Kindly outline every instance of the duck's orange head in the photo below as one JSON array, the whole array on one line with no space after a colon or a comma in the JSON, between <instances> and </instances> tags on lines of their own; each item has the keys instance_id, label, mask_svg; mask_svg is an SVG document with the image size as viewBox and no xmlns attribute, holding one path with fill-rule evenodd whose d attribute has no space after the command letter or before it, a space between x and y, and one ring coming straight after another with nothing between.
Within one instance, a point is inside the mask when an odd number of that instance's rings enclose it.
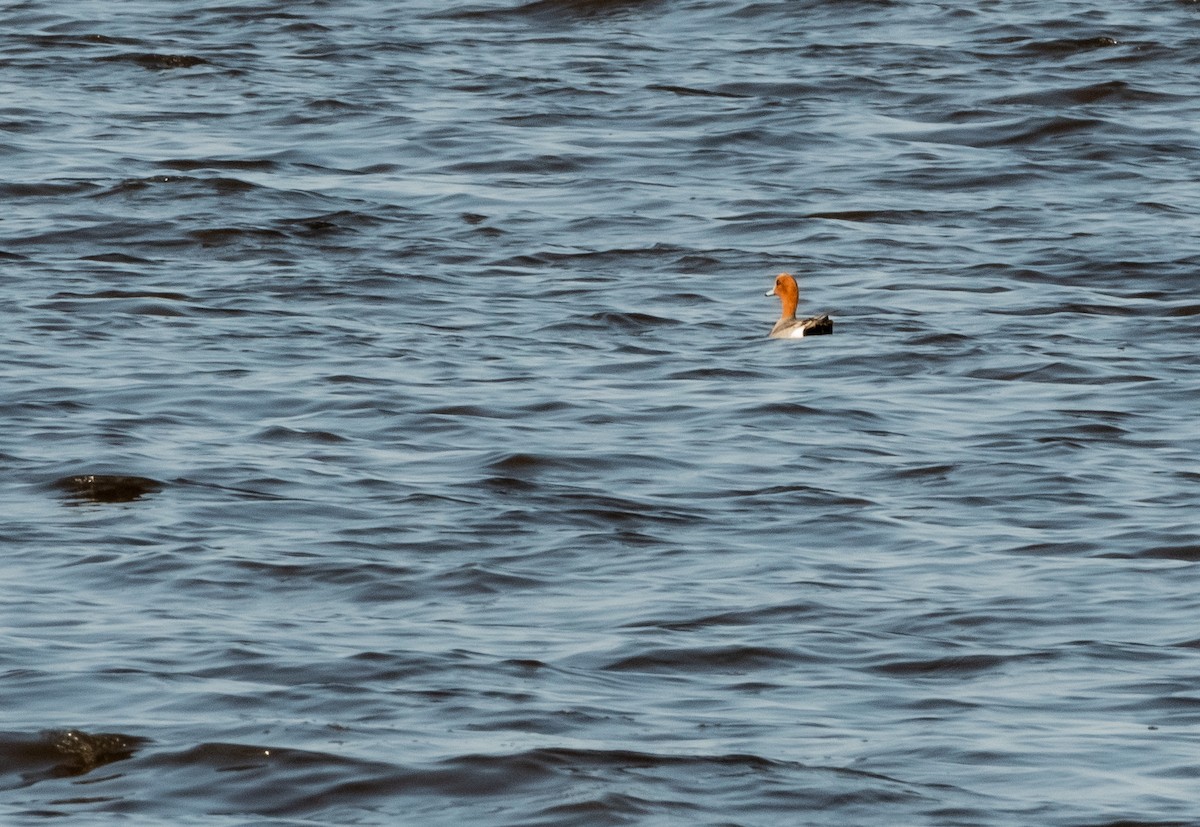
<instances>
[{"instance_id":1,"label":"duck's orange head","mask_svg":"<svg viewBox=\"0 0 1200 827\"><path fill-rule=\"evenodd\" d=\"M778 275L775 281L773 290L766 292L768 296L774 295L780 297L784 316L793 315L798 304L799 289L795 278L790 274L785 272Z\"/></svg>"}]
</instances>

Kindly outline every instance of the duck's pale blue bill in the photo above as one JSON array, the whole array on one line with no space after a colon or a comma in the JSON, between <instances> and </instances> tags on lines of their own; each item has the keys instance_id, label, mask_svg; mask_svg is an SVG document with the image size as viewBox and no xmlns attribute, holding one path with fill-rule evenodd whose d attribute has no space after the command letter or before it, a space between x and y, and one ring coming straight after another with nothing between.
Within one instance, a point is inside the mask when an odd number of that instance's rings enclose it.
<instances>
[{"instance_id":1,"label":"duck's pale blue bill","mask_svg":"<svg viewBox=\"0 0 1200 827\"><path fill-rule=\"evenodd\" d=\"M766 291L765 296L771 296L775 295L775 291L776 290L773 289Z\"/></svg>"}]
</instances>

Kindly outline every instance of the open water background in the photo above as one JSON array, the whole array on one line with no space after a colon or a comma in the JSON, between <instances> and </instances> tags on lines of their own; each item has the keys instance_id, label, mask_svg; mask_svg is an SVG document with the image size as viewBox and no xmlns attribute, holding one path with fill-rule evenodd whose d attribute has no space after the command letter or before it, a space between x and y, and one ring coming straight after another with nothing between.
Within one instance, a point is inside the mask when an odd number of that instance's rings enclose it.
<instances>
[{"instance_id":1,"label":"open water background","mask_svg":"<svg viewBox=\"0 0 1200 827\"><path fill-rule=\"evenodd\" d=\"M478 2L26 2L0 2L0 572L0 821L6 824L839 825L1200 825L1200 373L1200 185L1200 5L1190 2L756 0L482 0ZM800 274L803 310L833 314L836 334L794 343L764 339L779 305L761 295L781 269ZM128 503L92 502L64 494L54 480L85 473L140 474L165 486Z\"/></svg>"}]
</instances>

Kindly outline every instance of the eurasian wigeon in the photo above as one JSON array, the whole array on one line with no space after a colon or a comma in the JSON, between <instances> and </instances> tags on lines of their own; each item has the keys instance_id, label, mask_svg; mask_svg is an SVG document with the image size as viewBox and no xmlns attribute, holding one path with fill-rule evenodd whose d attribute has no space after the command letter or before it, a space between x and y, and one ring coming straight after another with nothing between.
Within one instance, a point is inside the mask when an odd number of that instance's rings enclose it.
<instances>
[{"instance_id":1,"label":"eurasian wigeon","mask_svg":"<svg viewBox=\"0 0 1200 827\"><path fill-rule=\"evenodd\" d=\"M773 289L767 292L766 296L776 295L780 298L782 306L781 316L772 329L768 337L775 338L795 338L823 334L833 334L833 323L827 313L800 320L795 315L798 304L799 292L795 278L790 273L782 273L777 276Z\"/></svg>"}]
</instances>

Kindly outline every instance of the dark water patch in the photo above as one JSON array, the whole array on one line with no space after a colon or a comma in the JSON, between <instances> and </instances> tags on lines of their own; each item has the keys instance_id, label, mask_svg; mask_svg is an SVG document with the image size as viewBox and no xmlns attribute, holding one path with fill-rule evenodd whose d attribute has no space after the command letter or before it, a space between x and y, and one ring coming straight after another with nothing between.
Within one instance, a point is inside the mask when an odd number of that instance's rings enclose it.
<instances>
[{"instance_id":1,"label":"dark water patch","mask_svg":"<svg viewBox=\"0 0 1200 827\"><path fill-rule=\"evenodd\" d=\"M538 332L543 335L560 334L575 337L585 330L591 335L600 334L610 336L619 334L638 337L652 335L658 328L673 327L681 324L680 320L644 313L612 311L600 311L592 314L571 316L541 327ZM621 373L639 369L646 366L623 363L606 366L605 371L611 373ZM631 355L652 355L654 351L647 352L624 344L621 349Z\"/></svg>"},{"instance_id":2,"label":"dark water patch","mask_svg":"<svg viewBox=\"0 0 1200 827\"><path fill-rule=\"evenodd\" d=\"M510 594L519 590L525 590L543 587L547 584L539 579L473 564L448 572L437 579L437 587L452 593L467 595Z\"/></svg>"},{"instance_id":3,"label":"dark water patch","mask_svg":"<svg viewBox=\"0 0 1200 827\"><path fill-rule=\"evenodd\" d=\"M785 151L794 145L795 138L789 135L749 128L733 128L709 134L696 142L701 151L710 151L717 155L730 151L752 153L762 151L766 152Z\"/></svg>"},{"instance_id":4,"label":"dark water patch","mask_svg":"<svg viewBox=\"0 0 1200 827\"><path fill-rule=\"evenodd\" d=\"M194 55L151 53L124 53L115 55L107 56L97 59L103 62L115 62L132 63L148 70L161 71L192 68L196 66L211 65L209 61Z\"/></svg>"},{"instance_id":5,"label":"dark water patch","mask_svg":"<svg viewBox=\"0 0 1200 827\"><path fill-rule=\"evenodd\" d=\"M149 478L137 476L102 474L85 474L63 477L55 481L52 486L64 494L68 501L77 502L108 503L118 503L131 502L149 494L157 493L163 489L164 483Z\"/></svg>"},{"instance_id":6,"label":"dark water patch","mask_svg":"<svg viewBox=\"0 0 1200 827\"><path fill-rule=\"evenodd\" d=\"M190 301L191 297L184 294L164 291L128 291L112 289L108 289L89 293L59 292L50 296L51 299L71 299L88 300L153 298L170 301Z\"/></svg>"},{"instance_id":7,"label":"dark water patch","mask_svg":"<svg viewBox=\"0 0 1200 827\"><path fill-rule=\"evenodd\" d=\"M683 97L712 97L738 99L742 99L750 96L741 94L709 89L702 89L683 86L660 84L648 84L646 90L668 92Z\"/></svg>"},{"instance_id":8,"label":"dark water patch","mask_svg":"<svg viewBox=\"0 0 1200 827\"><path fill-rule=\"evenodd\" d=\"M104 253L81 256L80 260L115 264L146 265L154 264L152 260L137 256L121 253L111 252L113 253Z\"/></svg>"},{"instance_id":9,"label":"dark water patch","mask_svg":"<svg viewBox=\"0 0 1200 827\"><path fill-rule=\"evenodd\" d=\"M499 159L495 160L464 161L453 164L443 169L443 172L476 175L557 175L580 172L595 161L584 156L541 155L536 157Z\"/></svg>"},{"instance_id":10,"label":"dark water patch","mask_svg":"<svg viewBox=\"0 0 1200 827\"><path fill-rule=\"evenodd\" d=\"M567 23L594 20L603 20L621 17L644 10L649 10L661 5L662 0L533 0L529 2L498 8L473 8L435 13L440 17L463 20L501 20L507 18L530 18L545 22L550 21Z\"/></svg>"},{"instance_id":11,"label":"dark water patch","mask_svg":"<svg viewBox=\"0 0 1200 827\"><path fill-rule=\"evenodd\" d=\"M480 481L480 484L502 496L523 494L539 490L540 486L536 482L509 476L498 475L486 478Z\"/></svg>"},{"instance_id":12,"label":"dark water patch","mask_svg":"<svg viewBox=\"0 0 1200 827\"><path fill-rule=\"evenodd\" d=\"M525 405L508 407L501 407L494 404L484 405L459 404L432 408L423 413L440 416L496 419L503 419L524 415L541 415L572 412L576 407L568 402L560 400L546 400Z\"/></svg>"},{"instance_id":13,"label":"dark water patch","mask_svg":"<svg viewBox=\"0 0 1200 827\"><path fill-rule=\"evenodd\" d=\"M652 817L661 807L661 802L621 793L615 792L596 796L590 800L580 800L551 805L536 812L525 823L530 827L564 827L568 825L593 825L597 826L635 824ZM681 802L675 806L680 815L690 810L699 811L698 807Z\"/></svg>"},{"instance_id":14,"label":"dark water patch","mask_svg":"<svg viewBox=\"0 0 1200 827\"><path fill-rule=\"evenodd\" d=\"M34 735L11 732L0 733L0 784L25 786L49 779L83 775L107 764L127 760L149 741L145 738L121 733L88 732L75 729L45 731ZM16 779L4 780L8 775L17 775Z\"/></svg>"},{"instance_id":15,"label":"dark water patch","mask_svg":"<svg viewBox=\"0 0 1200 827\"><path fill-rule=\"evenodd\" d=\"M379 377L374 377L362 376L351 374L336 374L321 378L323 382L334 385L352 385L387 386L391 384L390 380Z\"/></svg>"},{"instance_id":16,"label":"dark water patch","mask_svg":"<svg viewBox=\"0 0 1200 827\"><path fill-rule=\"evenodd\" d=\"M923 168L905 172L905 179L912 185L924 190L948 190L958 192L978 191L985 192L1002 191L1008 189L1017 191L1035 184L1044 177L1038 169L1032 168L1016 171L1008 169L976 171L972 170L962 170L948 171L942 168ZM1009 216L997 215L995 225L999 227L1008 226L1019 227L1026 226L1029 220L1028 216Z\"/></svg>"},{"instance_id":17,"label":"dark water patch","mask_svg":"<svg viewBox=\"0 0 1200 827\"><path fill-rule=\"evenodd\" d=\"M487 467L490 472L518 476L534 476L548 471L563 470L582 470L588 468L591 463L585 459L573 457L561 457L524 453L512 453L491 461Z\"/></svg>"},{"instance_id":18,"label":"dark water patch","mask_svg":"<svg viewBox=\"0 0 1200 827\"><path fill-rule=\"evenodd\" d=\"M1113 374L1096 367L1059 361L1052 361L1040 365L1009 368L982 368L970 371L967 375L972 378L1006 381L1053 382L1069 384L1095 384L1099 385L1129 383L1151 382L1156 381L1154 376L1143 374Z\"/></svg>"},{"instance_id":19,"label":"dark water patch","mask_svg":"<svg viewBox=\"0 0 1200 827\"><path fill-rule=\"evenodd\" d=\"M422 592L417 570L400 565L364 562L359 561L354 564L329 564L318 560L303 564L282 564L243 560L231 564L236 568L249 573L260 588L281 587L296 587L311 584L317 587L347 589L360 600L376 602L387 602L410 599ZM194 586L208 585L218 591L229 588L236 580L220 581L197 577L193 582Z\"/></svg>"},{"instance_id":20,"label":"dark water patch","mask_svg":"<svg viewBox=\"0 0 1200 827\"><path fill-rule=\"evenodd\" d=\"M715 627L731 627L754 626L765 623L782 623L789 624L806 620L816 615L821 615L831 611L829 606L817 603L803 602L739 611L730 611L693 618L673 620L663 619L646 619L624 624L629 628L655 628L673 631L694 631Z\"/></svg>"},{"instance_id":21,"label":"dark water patch","mask_svg":"<svg viewBox=\"0 0 1200 827\"><path fill-rule=\"evenodd\" d=\"M1098 137L1098 133L1116 129L1110 121L1094 118L1076 118L1064 116L1038 116L1013 121L1002 121L973 126L896 134L892 137L917 142L958 145L980 148L989 148L1013 146L1033 146L1052 141L1058 142L1069 136L1085 135Z\"/></svg>"},{"instance_id":22,"label":"dark water patch","mask_svg":"<svg viewBox=\"0 0 1200 827\"><path fill-rule=\"evenodd\" d=\"M50 50L63 48L68 49L87 49L99 46L133 46L141 44L138 39L97 33L79 34L66 34L53 33L26 36L25 40L36 47Z\"/></svg>"},{"instance_id":23,"label":"dark water patch","mask_svg":"<svg viewBox=\"0 0 1200 827\"><path fill-rule=\"evenodd\" d=\"M153 296L138 297L134 296L72 296L68 295L38 305L50 309L64 309L79 302L89 302L101 299L107 299L113 302L113 312L132 315L159 317L183 317L191 315L191 309L174 304L177 300L171 296L161 297L161 300L151 301L143 300Z\"/></svg>"},{"instance_id":24,"label":"dark water patch","mask_svg":"<svg viewBox=\"0 0 1200 827\"><path fill-rule=\"evenodd\" d=\"M379 795L400 792L403 775L397 778L397 769L392 764L342 757L331 753L272 746L256 746L234 743L209 742L174 752L160 750L137 762L148 771L167 780L171 794L194 798L198 810L211 812L215 810L265 816L295 816L320 812L325 808L339 803L339 787L355 785L354 792L345 791L353 801L366 802ZM346 779L373 779L369 781L350 781Z\"/></svg>"},{"instance_id":25,"label":"dark water patch","mask_svg":"<svg viewBox=\"0 0 1200 827\"><path fill-rule=\"evenodd\" d=\"M945 217L925 210L844 210L842 211L826 211L807 213L801 217L805 218L868 223L902 224L911 223L928 223L934 221L943 221Z\"/></svg>"},{"instance_id":26,"label":"dark water patch","mask_svg":"<svg viewBox=\"0 0 1200 827\"><path fill-rule=\"evenodd\" d=\"M510 659L504 662L504 665L512 667L523 674L535 673L539 670L549 668L549 664L539 660L533 659Z\"/></svg>"},{"instance_id":27,"label":"dark water patch","mask_svg":"<svg viewBox=\"0 0 1200 827\"><path fill-rule=\"evenodd\" d=\"M948 347L959 347L975 344L975 340L968 335L949 332L938 332L914 336L910 341L915 346Z\"/></svg>"},{"instance_id":28,"label":"dark water patch","mask_svg":"<svg viewBox=\"0 0 1200 827\"><path fill-rule=\"evenodd\" d=\"M50 197L61 198L91 192L97 189L98 185L90 181L73 181L25 183L17 182L0 182L0 197L7 198L27 198Z\"/></svg>"},{"instance_id":29,"label":"dark water patch","mask_svg":"<svg viewBox=\"0 0 1200 827\"><path fill-rule=\"evenodd\" d=\"M1174 99L1173 95L1135 86L1125 81L1112 80L1099 83L1070 87L1048 89L1003 96L992 99L989 103L997 105L1070 106L1091 104L1099 102L1116 103L1138 103L1163 101Z\"/></svg>"},{"instance_id":30,"label":"dark water patch","mask_svg":"<svg viewBox=\"0 0 1200 827\"><path fill-rule=\"evenodd\" d=\"M1031 653L1012 655L987 655L983 654L955 656L909 661L894 661L872 666L870 671L892 677L950 678L989 672L1006 668L1012 665L1019 665L1022 660L1033 659L1040 663L1053 659L1053 655Z\"/></svg>"},{"instance_id":31,"label":"dark water patch","mask_svg":"<svg viewBox=\"0 0 1200 827\"><path fill-rule=\"evenodd\" d=\"M699 368L670 374L665 377L668 381L736 380L762 377L762 373L758 371L726 368Z\"/></svg>"},{"instance_id":32,"label":"dark water patch","mask_svg":"<svg viewBox=\"0 0 1200 827\"><path fill-rule=\"evenodd\" d=\"M720 259L709 255L700 255L692 253L679 256L675 263L677 269L685 273L692 274L709 273L719 271L722 265ZM695 302L711 302L712 298L694 293L680 293L675 296L676 300Z\"/></svg>"},{"instance_id":33,"label":"dark water patch","mask_svg":"<svg viewBox=\"0 0 1200 827\"><path fill-rule=\"evenodd\" d=\"M807 658L797 650L758 646L725 646L721 647L659 649L644 652L607 663L603 668L610 671L625 672L740 674L749 671L780 669L806 662Z\"/></svg>"},{"instance_id":34,"label":"dark water patch","mask_svg":"<svg viewBox=\"0 0 1200 827\"><path fill-rule=\"evenodd\" d=\"M804 82L796 80L743 79L745 80L727 80L715 86L715 90L722 94L740 98L763 98L770 102L795 100L819 96L828 92L828 88L819 83Z\"/></svg>"},{"instance_id":35,"label":"dark water patch","mask_svg":"<svg viewBox=\"0 0 1200 827\"><path fill-rule=\"evenodd\" d=\"M1062 409L1057 412L1066 417L1078 420L1099 420L1106 423L1129 422L1136 418L1128 412L1124 411L1103 410L1097 409Z\"/></svg>"},{"instance_id":36,"label":"dark water patch","mask_svg":"<svg viewBox=\"0 0 1200 827\"><path fill-rule=\"evenodd\" d=\"M277 229L261 227L218 227L206 229L188 231L185 236L206 247L222 247L238 245L251 245L262 242L281 241L287 237L286 233Z\"/></svg>"},{"instance_id":37,"label":"dark water patch","mask_svg":"<svg viewBox=\"0 0 1200 827\"><path fill-rule=\"evenodd\" d=\"M1119 818L1114 820L1080 822L1077 827L1191 827L1195 823L1190 820L1154 820Z\"/></svg>"},{"instance_id":38,"label":"dark water patch","mask_svg":"<svg viewBox=\"0 0 1200 827\"><path fill-rule=\"evenodd\" d=\"M670 244L657 243L642 247L616 247L604 249L584 249L567 252L548 250L524 253L518 256L491 261L491 266L502 267L509 266L513 267L548 266L576 268L618 264L630 266L650 266L658 264L667 257L679 257L693 253L691 249ZM576 287L569 292L578 292Z\"/></svg>"},{"instance_id":39,"label":"dark water patch","mask_svg":"<svg viewBox=\"0 0 1200 827\"><path fill-rule=\"evenodd\" d=\"M303 236L324 236L350 232L358 232L381 225L383 221L379 217L348 210L334 212L318 215L281 220L275 225L291 232Z\"/></svg>"},{"instance_id":40,"label":"dark water patch","mask_svg":"<svg viewBox=\"0 0 1200 827\"><path fill-rule=\"evenodd\" d=\"M793 504L803 504L833 506L837 505L858 507L875 505L875 501L862 497L852 496L831 492L816 485L802 484L768 486L760 488L731 489L712 494L713 497L723 499L730 497L747 501L762 500L788 501ZM696 495L701 498L706 495Z\"/></svg>"},{"instance_id":41,"label":"dark water patch","mask_svg":"<svg viewBox=\"0 0 1200 827\"><path fill-rule=\"evenodd\" d=\"M1102 49L1107 49L1121 45L1116 38L1104 35L1087 37L1054 39L1029 42L1021 45L1020 51L1025 54L1044 57L1062 57Z\"/></svg>"},{"instance_id":42,"label":"dark water patch","mask_svg":"<svg viewBox=\"0 0 1200 827\"><path fill-rule=\"evenodd\" d=\"M351 656L328 659L314 659L308 664L278 661L262 648L240 647L204 653L216 664L210 667L199 663L192 670L198 677L240 680L249 672L253 672L255 681L282 687L323 683L342 687L349 691L377 682L392 683L409 681L424 674L457 665L466 658L460 654L431 658L412 653L360 652Z\"/></svg>"},{"instance_id":43,"label":"dark water patch","mask_svg":"<svg viewBox=\"0 0 1200 827\"><path fill-rule=\"evenodd\" d=\"M697 512L614 496L587 492L564 492L556 494L555 501L563 511L562 516L569 518L572 522L583 521L596 527L607 528L614 525L621 526L649 524L654 525L684 525L694 523L703 518Z\"/></svg>"},{"instance_id":44,"label":"dark water patch","mask_svg":"<svg viewBox=\"0 0 1200 827\"><path fill-rule=\"evenodd\" d=\"M158 194L166 194L163 188L169 188L170 195L176 198L200 198L212 194L223 196L248 193L261 188L254 184L237 179L216 177L210 178L199 178L180 176L157 175L142 178L126 179L108 188L92 194L96 198L107 198L133 196L143 197L148 190Z\"/></svg>"},{"instance_id":45,"label":"dark water patch","mask_svg":"<svg viewBox=\"0 0 1200 827\"><path fill-rule=\"evenodd\" d=\"M215 483L210 481L202 481L181 477L170 480L171 484L198 492L221 492L236 495L241 498L282 501L296 499L261 489L272 487L279 487L287 484L285 480L267 479L261 479L251 480L246 483L258 486L253 488Z\"/></svg>"},{"instance_id":46,"label":"dark water patch","mask_svg":"<svg viewBox=\"0 0 1200 827\"><path fill-rule=\"evenodd\" d=\"M1098 557L1175 560L1189 562L1195 562L1200 561L1200 544L1194 545L1168 545L1158 546L1131 553L1121 552L1108 552L1097 555Z\"/></svg>"},{"instance_id":47,"label":"dark water patch","mask_svg":"<svg viewBox=\"0 0 1200 827\"><path fill-rule=\"evenodd\" d=\"M888 475L900 479L945 479L958 469L956 465L939 464L926 466L899 468L889 472Z\"/></svg>"},{"instance_id":48,"label":"dark water patch","mask_svg":"<svg viewBox=\"0 0 1200 827\"><path fill-rule=\"evenodd\" d=\"M742 412L750 418L768 418L776 416L783 417L802 417L812 415L819 415L823 413L819 408L792 401L771 401L773 402L748 404Z\"/></svg>"},{"instance_id":49,"label":"dark water patch","mask_svg":"<svg viewBox=\"0 0 1200 827\"><path fill-rule=\"evenodd\" d=\"M320 111L337 112L353 111L357 109L357 105L343 100L332 98L323 98L325 99L311 100L306 103L307 108Z\"/></svg>"},{"instance_id":50,"label":"dark water patch","mask_svg":"<svg viewBox=\"0 0 1200 827\"><path fill-rule=\"evenodd\" d=\"M437 416L483 418L505 418L511 414L507 411L483 405L464 405L460 404L429 409L425 413ZM521 464L521 460L517 460L517 464Z\"/></svg>"},{"instance_id":51,"label":"dark water patch","mask_svg":"<svg viewBox=\"0 0 1200 827\"><path fill-rule=\"evenodd\" d=\"M1026 544L1013 549L1014 554L1046 555L1083 556L1091 555L1102 556L1096 553L1104 547L1102 543L1079 540L1069 541L1045 541Z\"/></svg>"},{"instance_id":52,"label":"dark water patch","mask_svg":"<svg viewBox=\"0 0 1200 827\"><path fill-rule=\"evenodd\" d=\"M1040 316L1067 313L1104 316L1135 317L1161 314L1159 308L1133 303L1109 304L1074 302L1064 302L1060 304L1026 308L1015 308L998 312L1002 315Z\"/></svg>"},{"instance_id":53,"label":"dark water patch","mask_svg":"<svg viewBox=\"0 0 1200 827\"><path fill-rule=\"evenodd\" d=\"M211 170L233 170L269 172L278 168L279 162L264 158L240 159L214 158L204 158L186 159L158 161L159 166L180 171Z\"/></svg>"},{"instance_id":54,"label":"dark water patch","mask_svg":"<svg viewBox=\"0 0 1200 827\"><path fill-rule=\"evenodd\" d=\"M788 209L786 210L755 210L718 216L718 220L736 225L745 224L760 228L781 227L794 228L798 221L811 216Z\"/></svg>"},{"instance_id":55,"label":"dark water patch","mask_svg":"<svg viewBox=\"0 0 1200 827\"><path fill-rule=\"evenodd\" d=\"M1072 430L1072 435L1076 437L1093 439L1103 441L1119 439L1128 435L1129 431L1119 427L1098 423L1080 424Z\"/></svg>"},{"instance_id":56,"label":"dark water patch","mask_svg":"<svg viewBox=\"0 0 1200 827\"><path fill-rule=\"evenodd\" d=\"M176 757L174 766L192 768L220 767L228 776L220 798L261 814L296 816L369 806L402 794L409 802L409 812L425 819L480 799L494 802L494 812L516 815L504 798L519 794L537 796L545 805L520 818L521 823L588 824L626 823L621 814L632 794L601 791L621 777L639 788L653 779L678 787L678 796L698 781L744 791L756 800L745 779L750 776L773 778L773 787L796 775L812 774L811 783L788 803L834 804L839 795L852 795L855 787L876 788L895 785L889 796L904 800L920 796L884 776L847 770L786 764L749 755L675 756L621 750L539 749L513 753L464 755L426 766L406 768L374 762L351 761L320 754L303 754L296 751L207 744ZM577 785L580 778L590 779L589 787L599 782L602 788L564 805L561 785ZM273 779L274 792L253 801L248 797L251 785ZM667 802L649 799L644 808L660 814ZM671 802L665 812L694 810ZM586 816L586 821L568 817L568 812ZM821 784L838 792L818 793ZM610 806L614 801L622 806L614 811Z\"/></svg>"},{"instance_id":57,"label":"dark water patch","mask_svg":"<svg viewBox=\"0 0 1200 827\"><path fill-rule=\"evenodd\" d=\"M1155 201L1139 201L1136 206L1141 209L1154 213L1162 213L1175 214L1179 211L1176 206Z\"/></svg>"},{"instance_id":58,"label":"dark water patch","mask_svg":"<svg viewBox=\"0 0 1200 827\"><path fill-rule=\"evenodd\" d=\"M519 452L502 455L491 460L485 468L492 473L523 478L552 477L577 474L584 478L592 478L598 473L616 470L622 471L634 468L651 469L670 471L688 467L683 463L650 454L612 453L596 455L535 454Z\"/></svg>"},{"instance_id":59,"label":"dark water patch","mask_svg":"<svg viewBox=\"0 0 1200 827\"><path fill-rule=\"evenodd\" d=\"M226 195L247 193L255 190L260 189L257 185L240 179L219 177L203 179L204 185L210 188L218 195Z\"/></svg>"}]
</instances>

